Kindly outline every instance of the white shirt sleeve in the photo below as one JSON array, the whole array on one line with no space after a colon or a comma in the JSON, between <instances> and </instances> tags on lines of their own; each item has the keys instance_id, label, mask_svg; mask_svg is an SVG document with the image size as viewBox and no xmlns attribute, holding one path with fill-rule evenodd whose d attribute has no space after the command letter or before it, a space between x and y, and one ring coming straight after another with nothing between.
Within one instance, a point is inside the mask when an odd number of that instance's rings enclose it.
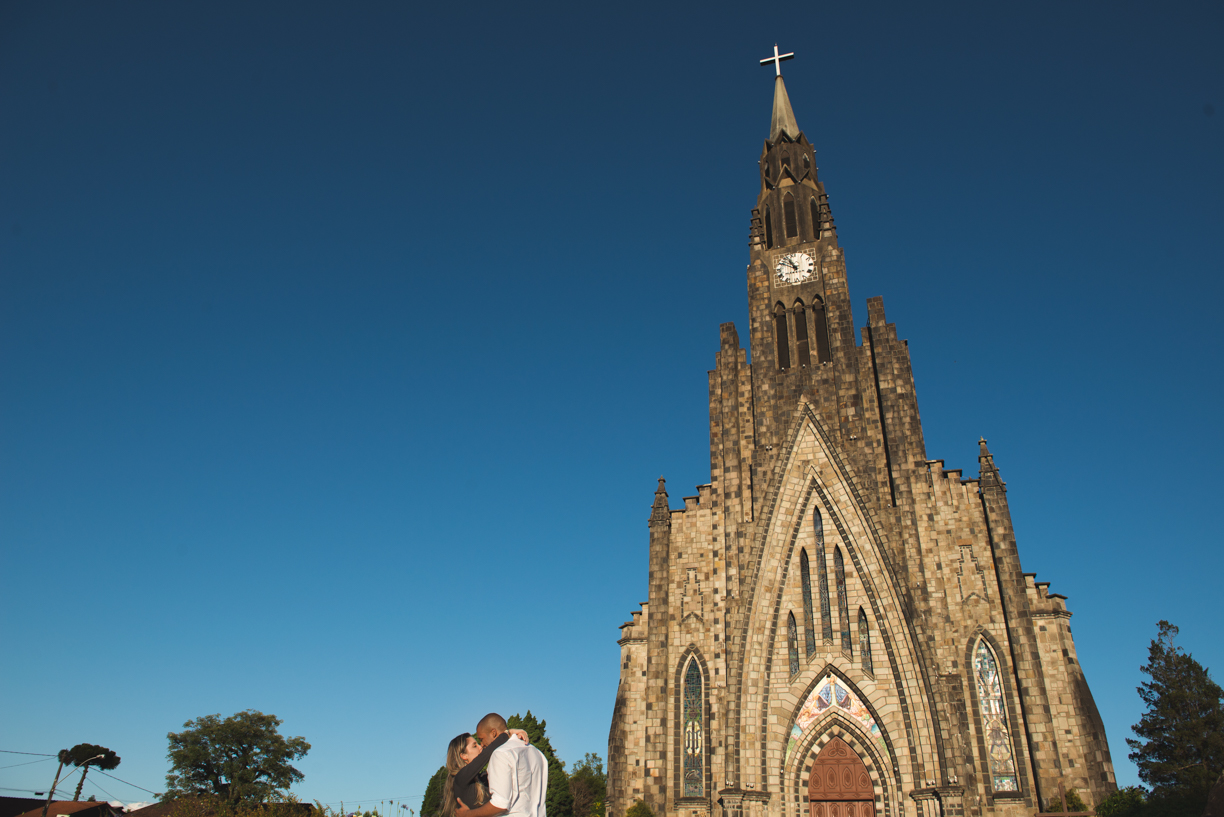
<instances>
[{"instance_id":1,"label":"white shirt sleeve","mask_svg":"<svg viewBox=\"0 0 1224 817\"><path fill-rule=\"evenodd\" d=\"M488 774L490 794L490 802L499 809L508 809L510 800L509 796L513 789L513 780L515 764L515 757L513 752L495 751L490 759L488 766Z\"/></svg>"}]
</instances>

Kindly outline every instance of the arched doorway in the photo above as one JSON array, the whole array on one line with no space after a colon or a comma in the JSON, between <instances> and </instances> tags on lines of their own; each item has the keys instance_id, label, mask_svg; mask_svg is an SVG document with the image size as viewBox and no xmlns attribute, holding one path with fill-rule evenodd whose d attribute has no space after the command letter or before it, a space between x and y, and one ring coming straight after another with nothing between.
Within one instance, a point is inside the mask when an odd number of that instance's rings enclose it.
<instances>
[{"instance_id":1,"label":"arched doorway","mask_svg":"<svg viewBox=\"0 0 1224 817\"><path fill-rule=\"evenodd\" d=\"M874 792L869 774L860 758L842 739L834 737L822 749L814 762L809 779L810 817L875 817Z\"/></svg>"}]
</instances>

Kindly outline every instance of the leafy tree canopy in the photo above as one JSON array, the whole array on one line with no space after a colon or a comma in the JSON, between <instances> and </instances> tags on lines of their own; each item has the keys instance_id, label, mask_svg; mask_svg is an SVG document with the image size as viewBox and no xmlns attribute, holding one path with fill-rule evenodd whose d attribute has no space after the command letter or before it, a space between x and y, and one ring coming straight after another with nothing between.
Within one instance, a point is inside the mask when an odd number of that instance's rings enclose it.
<instances>
[{"instance_id":1,"label":"leafy tree canopy","mask_svg":"<svg viewBox=\"0 0 1224 817\"><path fill-rule=\"evenodd\" d=\"M81 743L68 750L64 750L59 753L59 760L67 765L79 767L85 765L105 770L115 769L120 763L121 759L114 751L98 745Z\"/></svg>"},{"instance_id":2,"label":"leafy tree canopy","mask_svg":"<svg viewBox=\"0 0 1224 817\"><path fill-rule=\"evenodd\" d=\"M1140 817L1144 814L1147 804L1147 795L1145 790L1138 786L1128 786L1118 790L1097 804L1095 811L1098 817Z\"/></svg>"},{"instance_id":3,"label":"leafy tree canopy","mask_svg":"<svg viewBox=\"0 0 1224 817\"><path fill-rule=\"evenodd\" d=\"M420 810L420 817L434 817L441 811L441 799L448 772L444 764L430 779L425 792Z\"/></svg>"},{"instance_id":4,"label":"leafy tree canopy","mask_svg":"<svg viewBox=\"0 0 1224 817\"><path fill-rule=\"evenodd\" d=\"M1182 804L1171 811L1201 814L1210 788L1224 768L1224 690L1210 678L1208 670L1174 642L1179 628L1163 620L1158 623L1158 635L1151 643L1148 663L1140 668L1152 680L1141 683L1137 691L1148 708L1132 730L1138 739L1126 739L1132 751L1127 755L1138 767L1140 778L1151 787L1152 806L1163 800L1169 808L1175 801Z\"/></svg>"},{"instance_id":5,"label":"leafy tree canopy","mask_svg":"<svg viewBox=\"0 0 1224 817\"><path fill-rule=\"evenodd\" d=\"M606 798L606 776L603 766L603 761L597 754L587 753L582 760L575 763L569 777L569 785L573 803L573 817L603 817Z\"/></svg>"},{"instance_id":6,"label":"leafy tree canopy","mask_svg":"<svg viewBox=\"0 0 1224 817\"><path fill-rule=\"evenodd\" d=\"M265 802L288 797L288 787L305 777L289 763L305 756L311 747L302 736L285 739L278 731L281 720L275 716L247 709L223 720L220 715L210 715L186 722L182 733L168 733L171 771L166 778L168 798L189 795L211 795L231 804Z\"/></svg>"},{"instance_id":7,"label":"leafy tree canopy","mask_svg":"<svg viewBox=\"0 0 1224 817\"><path fill-rule=\"evenodd\" d=\"M1047 808L1043 811L1052 812L1065 811L1076 812L1087 812L1089 809L1075 789L1071 788L1064 791L1065 797L1061 800L1056 792L1047 802Z\"/></svg>"},{"instance_id":8,"label":"leafy tree canopy","mask_svg":"<svg viewBox=\"0 0 1224 817\"><path fill-rule=\"evenodd\" d=\"M643 800L639 799L626 811L625 817L655 817L653 811L645 804Z\"/></svg>"}]
</instances>

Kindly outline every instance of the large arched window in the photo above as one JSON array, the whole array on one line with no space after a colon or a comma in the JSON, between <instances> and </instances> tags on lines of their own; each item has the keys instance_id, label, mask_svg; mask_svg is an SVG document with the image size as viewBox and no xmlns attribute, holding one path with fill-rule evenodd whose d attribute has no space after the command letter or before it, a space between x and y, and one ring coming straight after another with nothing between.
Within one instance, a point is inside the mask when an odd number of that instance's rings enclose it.
<instances>
[{"instance_id":1,"label":"large arched window","mask_svg":"<svg viewBox=\"0 0 1224 817\"><path fill-rule=\"evenodd\" d=\"M797 236L798 234L796 209L793 195L790 193L786 193L783 198L783 203L785 234L788 238Z\"/></svg>"},{"instance_id":2,"label":"large arched window","mask_svg":"<svg viewBox=\"0 0 1224 817\"><path fill-rule=\"evenodd\" d=\"M683 768L684 778L683 797L704 797L704 681L698 659L694 656L689 659L689 663L684 675L683 694L683 749L684 753Z\"/></svg>"},{"instance_id":3,"label":"large arched window","mask_svg":"<svg viewBox=\"0 0 1224 817\"><path fill-rule=\"evenodd\" d=\"M831 358L829 345L827 321L823 302L818 297L812 305L812 309L817 357L819 363L829 362Z\"/></svg>"},{"instance_id":4,"label":"large arched window","mask_svg":"<svg viewBox=\"0 0 1224 817\"><path fill-rule=\"evenodd\" d=\"M973 653L973 661L983 733L990 773L991 786L995 792L1014 792L1019 790L1018 780L1000 674L996 657L984 638L980 639Z\"/></svg>"},{"instance_id":5,"label":"large arched window","mask_svg":"<svg viewBox=\"0 0 1224 817\"><path fill-rule=\"evenodd\" d=\"M814 196L809 201L811 220L813 227L813 234L815 239L821 238L821 222L818 202Z\"/></svg>"},{"instance_id":6,"label":"large arched window","mask_svg":"<svg viewBox=\"0 0 1224 817\"><path fill-rule=\"evenodd\" d=\"M771 248L774 246L774 242L772 228L772 222L770 209L767 205L764 210L764 225L766 244L766 248Z\"/></svg>"},{"instance_id":7,"label":"large arched window","mask_svg":"<svg viewBox=\"0 0 1224 817\"><path fill-rule=\"evenodd\" d=\"M782 303L777 303L774 313L777 348L777 356L778 368L784 370L790 368L790 354L788 330L787 324L788 318L786 310Z\"/></svg>"},{"instance_id":8,"label":"large arched window","mask_svg":"<svg viewBox=\"0 0 1224 817\"><path fill-rule=\"evenodd\" d=\"M840 547L835 547L834 556L835 577L837 590L842 651L852 655L852 648L851 631L849 619L847 589L843 556Z\"/></svg>"},{"instance_id":9,"label":"large arched window","mask_svg":"<svg viewBox=\"0 0 1224 817\"><path fill-rule=\"evenodd\" d=\"M809 561L806 549L801 549L800 560L802 591L804 610L804 629L806 656L811 657L816 650L812 594Z\"/></svg>"},{"instance_id":10,"label":"large arched window","mask_svg":"<svg viewBox=\"0 0 1224 817\"><path fill-rule=\"evenodd\" d=\"M799 672L800 665L798 645L797 626L793 611L788 614L787 630L788 644L788 650L790 673L792 677Z\"/></svg>"},{"instance_id":11,"label":"large arched window","mask_svg":"<svg viewBox=\"0 0 1224 817\"><path fill-rule=\"evenodd\" d=\"M833 643L833 636L830 597L823 529L823 520L819 509L814 509L814 533L816 545L818 575L822 624L822 637L825 644L830 647Z\"/></svg>"},{"instance_id":12,"label":"large arched window","mask_svg":"<svg viewBox=\"0 0 1224 817\"><path fill-rule=\"evenodd\" d=\"M804 367L810 363L809 338L807 318L803 302L796 301L793 312L795 321L796 351L797 364Z\"/></svg>"},{"instance_id":13,"label":"large arched window","mask_svg":"<svg viewBox=\"0 0 1224 817\"><path fill-rule=\"evenodd\" d=\"M863 669L867 672L874 675L874 670L870 639L870 630L868 617L863 607L860 607L858 613L858 632L860 656Z\"/></svg>"}]
</instances>

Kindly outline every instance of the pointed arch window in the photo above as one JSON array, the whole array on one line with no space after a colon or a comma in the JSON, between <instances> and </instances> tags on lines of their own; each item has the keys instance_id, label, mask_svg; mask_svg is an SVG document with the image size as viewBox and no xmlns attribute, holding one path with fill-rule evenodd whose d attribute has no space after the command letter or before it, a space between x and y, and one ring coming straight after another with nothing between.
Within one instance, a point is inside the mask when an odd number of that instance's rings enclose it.
<instances>
[{"instance_id":1,"label":"pointed arch window","mask_svg":"<svg viewBox=\"0 0 1224 817\"><path fill-rule=\"evenodd\" d=\"M783 198L783 203L785 234L788 238L797 236L798 234L796 209L794 197L791 193L787 193Z\"/></svg>"},{"instance_id":2,"label":"pointed arch window","mask_svg":"<svg viewBox=\"0 0 1224 817\"><path fill-rule=\"evenodd\" d=\"M781 156L780 161L781 167L785 168L789 168L791 163L790 157L787 153L783 152Z\"/></svg>"},{"instance_id":3,"label":"pointed arch window","mask_svg":"<svg viewBox=\"0 0 1224 817\"><path fill-rule=\"evenodd\" d=\"M835 577L837 590L841 639L841 649L848 654L852 655L852 648L851 631L849 619L847 590L843 555L840 547L835 547L834 556Z\"/></svg>"},{"instance_id":4,"label":"pointed arch window","mask_svg":"<svg viewBox=\"0 0 1224 817\"><path fill-rule=\"evenodd\" d=\"M819 363L825 363L831 361L831 355L829 345L827 320L823 302L817 297L812 306L812 311L817 359Z\"/></svg>"},{"instance_id":5,"label":"pointed arch window","mask_svg":"<svg viewBox=\"0 0 1224 817\"><path fill-rule=\"evenodd\" d=\"M808 366L810 361L808 323L803 301L796 301L794 308L795 331L796 337L796 352L797 364L801 366Z\"/></svg>"},{"instance_id":6,"label":"pointed arch window","mask_svg":"<svg viewBox=\"0 0 1224 817\"><path fill-rule=\"evenodd\" d=\"M798 641L796 620L792 611L788 615L787 627L790 675L793 676L799 672L800 665L799 656Z\"/></svg>"},{"instance_id":7,"label":"pointed arch window","mask_svg":"<svg viewBox=\"0 0 1224 817\"><path fill-rule=\"evenodd\" d=\"M774 245L770 207L766 206L764 212L764 224L766 243L766 248L772 248Z\"/></svg>"},{"instance_id":8,"label":"pointed arch window","mask_svg":"<svg viewBox=\"0 0 1224 817\"><path fill-rule=\"evenodd\" d=\"M813 230L814 238L818 240L821 236L821 221L818 202L814 196L809 201L811 219Z\"/></svg>"},{"instance_id":9,"label":"pointed arch window","mask_svg":"<svg viewBox=\"0 0 1224 817\"><path fill-rule=\"evenodd\" d=\"M992 788L997 792L1014 792L1019 790L1018 779L998 663L993 652L984 639L980 639L974 651L973 661L983 733Z\"/></svg>"},{"instance_id":10,"label":"pointed arch window","mask_svg":"<svg viewBox=\"0 0 1224 817\"><path fill-rule=\"evenodd\" d=\"M831 646L833 642L833 637L830 596L823 530L823 519L819 509L814 509L814 533L816 545L818 575L822 625L822 637L825 644Z\"/></svg>"},{"instance_id":11,"label":"pointed arch window","mask_svg":"<svg viewBox=\"0 0 1224 817\"><path fill-rule=\"evenodd\" d=\"M863 669L868 673L874 675L874 670L870 639L870 630L868 617L863 607L860 606L858 613L858 632L860 656Z\"/></svg>"},{"instance_id":12,"label":"pointed arch window","mask_svg":"<svg viewBox=\"0 0 1224 817\"><path fill-rule=\"evenodd\" d=\"M805 170L810 168L810 160L806 152L802 157L803 166Z\"/></svg>"},{"instance_id":13,"label":"pointed arch window","mask_svg":"<svg viewBox=\"0 0 1224 817\"><path fill-rule=\"evenodd\" d=\"M783 370L790 369L790 348L787 322L788 318L786 308L779 302L775 308L774 313L778 368Z\"/></svg>"},{"instance_id":14,"label":"pointed arch window","mask_svg":"<svg viewBox=\"0 0 1224 817\"><path fill-rule=\"evenodd\" d=\"M815 653L816 647L811 584L809 561L806 549L801 549L800 556L800 567L804 613L804 629L806 656L810 657Z\"/></svg>"},{"instance_id":15,"label":"pointed arch window","mask_svg":"<svg viewBox=\"0 0 1224 817\"><path fill-rule=\"evenodd\" d=\"M690 658L689 663L684 675L683 700L683 721L684 749L683 768L684 780L683 787L684 797L704 797L704 680L699 663L695 656Z\"/></svg>"}]
</instances>

